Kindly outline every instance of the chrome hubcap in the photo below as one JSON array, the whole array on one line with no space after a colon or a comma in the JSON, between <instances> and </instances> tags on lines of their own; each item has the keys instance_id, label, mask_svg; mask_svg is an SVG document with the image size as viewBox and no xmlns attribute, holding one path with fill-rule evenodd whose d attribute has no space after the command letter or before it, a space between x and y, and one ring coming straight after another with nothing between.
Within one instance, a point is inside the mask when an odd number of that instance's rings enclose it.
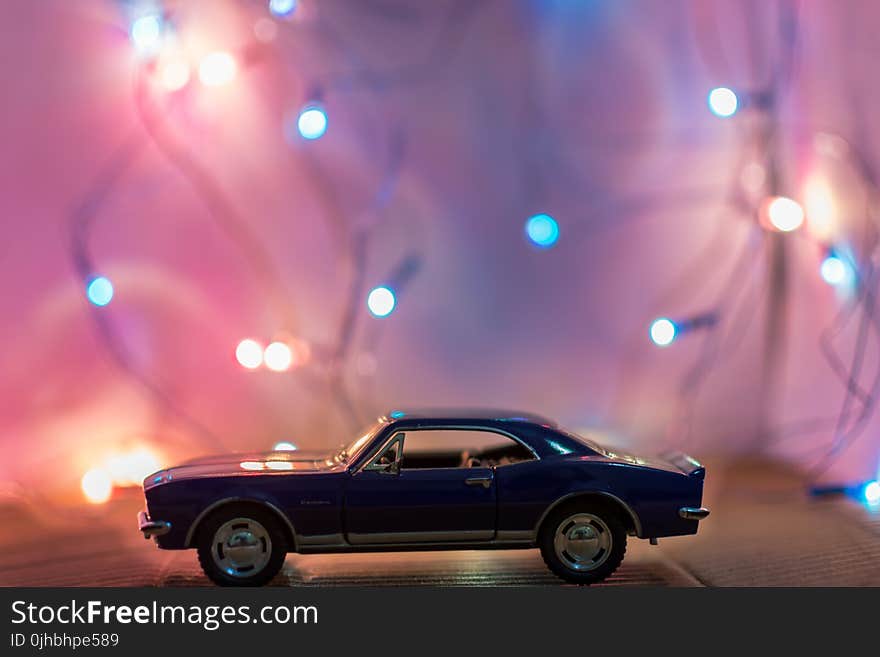
<instances>
[{"instance_id":1,"label":"chrome hubcap","mask_svg":"<svg viewBox=\"0 0 880 657\"><path fill-rule=\"evenodd\" d=\"M589 571L597 568L606 561L610 553L613 539L610 530L605 522L597 516L587 513L579 513L568 517L558 525L554 539L554 546L557 557L569 568L576 571Z\"/></svg>"},{"instance_id":2,"label":"chrome hubcap","mask_svg":"<svg viewBox=\"0 0 880 657\"><path fill-rule=\"evenodd\" d=\"M224 523L215 533L212 545L212 558L220 570L233 577L248 577L259 573L269 561L272 550L271 540L265 527L253 519L239 517Z\"/></svg>"}]
</instances>

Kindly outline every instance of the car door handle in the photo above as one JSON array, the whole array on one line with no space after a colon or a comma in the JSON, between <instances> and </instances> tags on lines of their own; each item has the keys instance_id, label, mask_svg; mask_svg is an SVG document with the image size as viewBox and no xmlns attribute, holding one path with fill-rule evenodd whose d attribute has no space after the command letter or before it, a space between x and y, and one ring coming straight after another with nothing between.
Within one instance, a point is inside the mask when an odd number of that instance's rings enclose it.
<instances>
[{"instance_id":1,"label":"car door handle","mask_svg":"<svg viewBox=\"0 0 880 657\"><path fill-rule=\"evenodd\" d=\"M479 477L470 477L465 479L464 484L471 486L482 486L487 489L491 486L492 480L492 476L483 476Z\"/></svg>"}]
</instances>

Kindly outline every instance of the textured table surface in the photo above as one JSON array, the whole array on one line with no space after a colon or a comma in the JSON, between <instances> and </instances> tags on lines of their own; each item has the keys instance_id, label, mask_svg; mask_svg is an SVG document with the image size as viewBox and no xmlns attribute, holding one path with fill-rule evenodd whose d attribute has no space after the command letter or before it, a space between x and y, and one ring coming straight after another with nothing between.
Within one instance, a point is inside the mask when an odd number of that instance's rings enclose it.
<instances>
[{"instance_id":1,"label":"textured table surface","mask_svg":"<svg viewBox=\"0 0 880 657\"><path fill-rule=\"evenodd\" d=\"M696 537L662 539L656 548L644 541L631 540L624 564L604 586L706 586L880 585L880 513L873 513L847 500L811 501L804 496L802 482L782 469L757 462L710 467L705 501L713 510ZM143 498L134 491L97 510L58 512L33 503L8 502L0 510L0 584L8 586L208 586L197 564L194 551L168 552L158 550L136 532L134 518ZM415 585L464 586L561 585L560 581L548 572L536 550L516 551L467 551L333 555L290 555L281 574L272 583L278 586L320 586L353 585L386 586Z\"/></svg>"}]
</instances>

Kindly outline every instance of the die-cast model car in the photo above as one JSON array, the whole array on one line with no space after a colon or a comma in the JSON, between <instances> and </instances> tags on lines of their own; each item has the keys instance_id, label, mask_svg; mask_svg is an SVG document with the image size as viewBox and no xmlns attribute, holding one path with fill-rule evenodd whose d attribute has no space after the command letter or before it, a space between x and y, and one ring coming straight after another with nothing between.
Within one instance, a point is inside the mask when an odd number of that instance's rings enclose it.
<instances>
[{"instance_id":1,"label":"die-cast model car","mask_svg":"<svg viewBox=\"0 0 880 657\"><path fill-rule=\"evenodd\" d=\"M204 458L157 472L144 481L147 509L139 514L139 530L165 550L195 548L207 577L221 585L262 585L279 573L287 554L368 551L539 548L549 569L567 582L590 585L607 577L622 563L628 535L645 539L694 534L709 511L701 506L705 468L680 452L649 460L612 450L562 429L547 419L520 413L455 411L414 413L394 411L349 444L327 454L283 451Z\"/></svg>"}]
</instances>

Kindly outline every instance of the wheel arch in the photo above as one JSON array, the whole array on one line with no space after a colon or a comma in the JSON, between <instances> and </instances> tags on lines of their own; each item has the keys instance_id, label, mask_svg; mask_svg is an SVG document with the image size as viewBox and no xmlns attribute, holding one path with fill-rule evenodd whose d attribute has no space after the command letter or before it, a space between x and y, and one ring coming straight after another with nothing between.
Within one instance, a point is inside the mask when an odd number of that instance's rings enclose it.
<instances>
[{"instance_id":1,"label":"wheel arch","mask_svg":"<svg viewBox=\"0 0 880 657\"><path fill-rule=\"evenodd\" d=\"M236 504L246 504L260 507L271 512L279 520L288 540L291 551L296 551L296 534L290 519L282 512L280 508L271 502L262 499L243 497L228 497L214 502L201 511L189 527L184 544L185 548L195 547L193 543L201 524L209 515L225 506Z\"/></svg>"},{"instance_id":2,"label":"wheel arch","mask_svg":"<svg viewBox=\"0 0 880 657\"><path fill-rule=\"evenodd\" d=\"M538 537L544 523L551 513L562 504L577 500L591 500L609 504L617 511L624 522L628 533L632 533L637 537L642 538L642 525L638 515L629 504L619 497L606 491L595 490L570 492L556 500L544 510L535 528L535 536Z\"/></svg>"}]
</instances>

